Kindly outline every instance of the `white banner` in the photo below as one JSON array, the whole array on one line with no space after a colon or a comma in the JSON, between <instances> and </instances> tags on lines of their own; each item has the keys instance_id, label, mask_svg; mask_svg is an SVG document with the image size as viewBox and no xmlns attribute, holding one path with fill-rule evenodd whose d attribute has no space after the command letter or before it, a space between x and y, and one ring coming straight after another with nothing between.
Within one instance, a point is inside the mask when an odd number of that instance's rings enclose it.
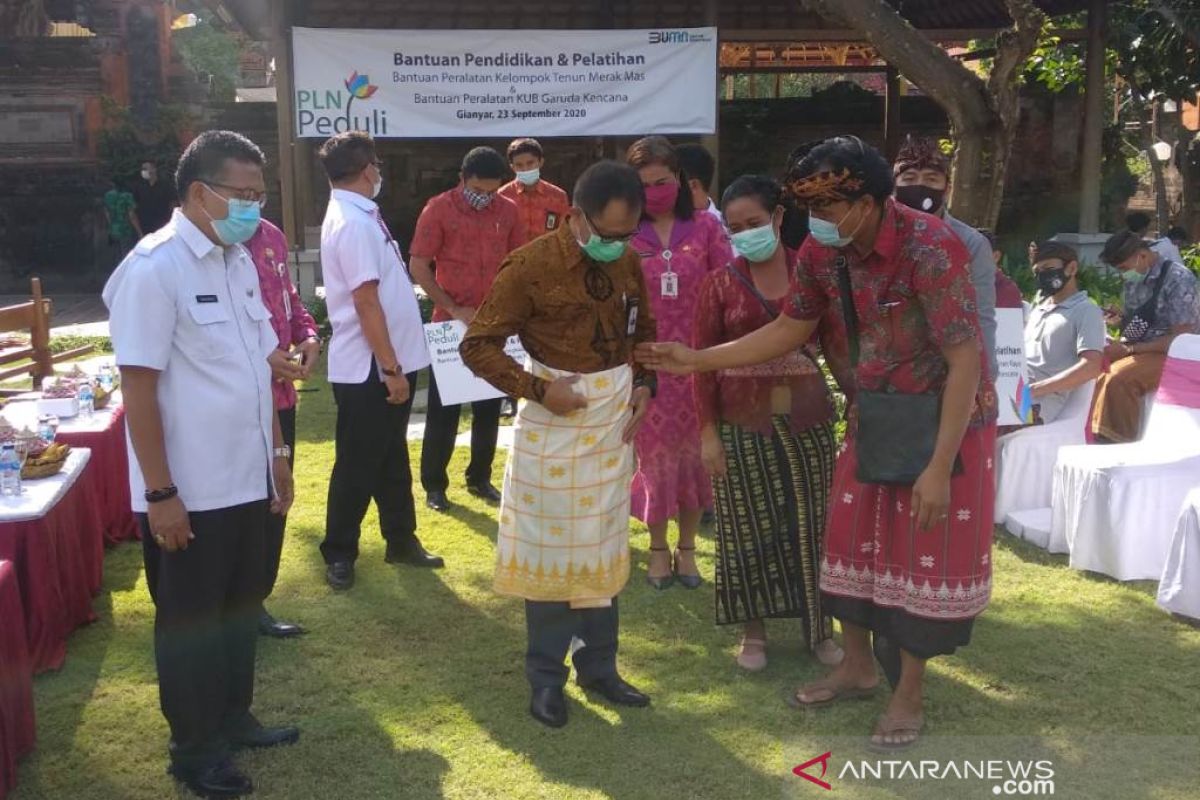
<instances>
[{"instance_id":1,"label":"white banner","mask_svg":"<svg viewBox=\"0 0 1200 800\"><path fill-rule=\"evenodd\" d=\"M1024 313L1022 309L996 308L997 325L996 346L998 366L995 384L999 406L999 426L1032 424L1032 410L1024 349Z\"/></svg>"},{"instance_id":2,"label":"white banner","mask_svg":"<svg viewBox=\"0 0 1200 800\"><path fill-rule=\"evenodd\" d=\"M454 405L498 398L506 395L487 382L475 376L462 361L459 351L460 344L466 332L466 325L455 320L451 321L425 324L424 328L433 372L436 378L440 397L444 405ZM521 364L525 364L526 354L517 336L509 337L505 350L507 354Z\"/></svg>"},{"instance_id":3,"label":"white banner","mask_svg":"<svg viewBox=\"0 0 1200 800\"><path fill-rule=\"evenodd\" d=\"M363 130L378 138L454 138L676 134L706 134L715 132L717 108L717 31L716 27L661 30L415 30L293 29L293 79L297 137L323 138L349 130Z\"/></svg>"}]
</instances>

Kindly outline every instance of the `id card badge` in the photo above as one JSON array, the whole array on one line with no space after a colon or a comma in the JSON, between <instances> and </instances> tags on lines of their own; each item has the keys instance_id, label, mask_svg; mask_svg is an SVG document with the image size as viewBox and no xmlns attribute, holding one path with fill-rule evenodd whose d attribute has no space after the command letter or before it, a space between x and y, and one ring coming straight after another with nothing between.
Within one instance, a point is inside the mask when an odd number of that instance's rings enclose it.
<instances>
[{"instance_id":1,"label":"id card badge","mask_svg":"<svg viewBox=\"0 0 1200 800\"><path fill-rule=\"evenodd\" d=\"M631 336L635 334L638 318L638 298L629 298L627 301L627 324L626 335Z\"/></svg>"},{"instance_id":2,"label":"id card badge","mask_svg":"<svg viewBox=\"0 0 1200 800\"><path fill-rule=\"evenodd\" d=\"M671 265L672 254L671 250L667 249L662 252L662 257L665 263L665 270L661 277L661 296L665 298L678 298L678 275L672 270Z\"/></svg>"},{"instance_id":3,"label":"id card badge","mask_svg":"<svg viewBox=\"0 0 1200 800\"><path fill-rule=\"evenodd\" d=\"M558 215L554 212L547 212L545 227L548 232L556 229L558 225Z\"/></svg>"},{"instance_id":4,"label":"id card badge","mask_svg":"<svg viewBox=\"0 0 1200 800\"><path fill-rule=\"evenodd\" d=\"M678 298L678 275L673 272L664 272L661 277L661 295L665 298Z\"/></svg>"}]
</instances>

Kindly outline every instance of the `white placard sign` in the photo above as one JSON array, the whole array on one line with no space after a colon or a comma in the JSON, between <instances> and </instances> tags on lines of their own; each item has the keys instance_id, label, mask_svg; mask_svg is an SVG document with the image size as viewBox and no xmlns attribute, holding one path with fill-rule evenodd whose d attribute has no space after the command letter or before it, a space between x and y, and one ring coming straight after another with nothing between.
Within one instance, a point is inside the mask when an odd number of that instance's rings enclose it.
<instances>
[{"instance_id":1,"label":"white placard sign","mask_svg":"<svg viewBox=\"0 0 1200 800\"><path fill-rule=\"evenodd\" d=\"M707 134L715 132L717 108L717 28L708 27L661 30L417 30L293 29L293 66L296 136L323 138L349 130L363 130L378 138L457 138L685 134Z\"/></svg>"},{"instance_id":2,"label":"white placard sign","mask_svg":"<svg viewBox=\"0 0 1200 800\"><path fill-rule=\"evenodd\" d=\"M1022 309L998 308L996 312L997 327L996 342L998 373L995 383L999 406L999 425L1023 425L1032 422L1027 386L1028 381L1024 348L1024 315Z\"/></svg>"},{"instance_id":3,"label":"white placard sign","mask_svg":"<svg viewBox=\"0 0 1200 800\"><path fill-rule=\"evenodd\" d=\"M462 361L459 351L459 346L466 332L466 325L458 320L425 324L424 329L433 372L436 378L440 397L444 405L454 405L498 398L505 396L503 392L473 374ZM519 363L525 364L526 354L518 338L514 336L509 338L504 351Z\"/></svg>"}]
</instances>

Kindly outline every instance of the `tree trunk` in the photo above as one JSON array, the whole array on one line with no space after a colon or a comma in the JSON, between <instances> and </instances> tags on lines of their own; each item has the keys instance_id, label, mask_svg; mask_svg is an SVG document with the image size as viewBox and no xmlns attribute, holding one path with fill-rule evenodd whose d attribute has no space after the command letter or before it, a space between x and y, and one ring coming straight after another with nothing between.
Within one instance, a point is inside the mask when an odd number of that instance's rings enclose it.
<instances>
[{"instance_id":1,"label":"tree trunk","mask_svg":"<svg viewBox=\"0 0 1200 800\"><path fill-rule=\"evenodd\" d=\"M1156 228L1160 236L1164 235L1169 226L1168 207L1168 200L1163 163L1158 160L1153 147L1155 143L1151 118L1139 86L1135 81L1127 78L1133 97L1132 101L1136 110L1141 145L1150 163L1155 202L1155 216Z\"/></svg>"},{"instance_id":2,"label":"tree trunk","mask_svg":"<svg viewBox=\"0 0 1200 800\"><path fill-rule=\"evenodd\" d=\"M1031 0L1005 0L1016 25L997 37L997 56L991 79L986 83L922 34L883 0L801 0L802 4L824 17L860 31L878 53L942 107L950 120L956 146L952 168L951 212L966 222L979 227L993 227L999 215L1009 151L1019 119L1019 88L1017 71L1035 47L1045 16Z\"/></svg>"}]
</instances>

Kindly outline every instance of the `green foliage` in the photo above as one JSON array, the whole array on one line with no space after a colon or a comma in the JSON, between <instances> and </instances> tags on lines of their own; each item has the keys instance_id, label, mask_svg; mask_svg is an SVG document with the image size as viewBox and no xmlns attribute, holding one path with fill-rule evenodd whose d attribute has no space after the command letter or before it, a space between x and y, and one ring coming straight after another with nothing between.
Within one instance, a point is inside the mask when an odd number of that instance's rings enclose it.
<instances>
[{"instance_id":1,"label":"green foliage","mask_svg":"<svg viewBox=\"0 0 1200 800\"><path fill-rule=\"evenodd\" d=\"M1043 31L1037 45L1026 66L1025 77L1027 82L1040 84L1052 92L1057 93L1071 87L1083 86L1085 72L1082 47L1077 43L1064 44L1061 38Z\"/></svg>"},{"instance_id":2,"label":"green foliage","mask_svg":"<svg viewBox=\"0 0 1200 800\"><path fill-rule=\"evenodd\" d=\"M210 77L210 99L222 102L232 102L240 79L239 64L240 51L238 42L231 34L214 26L206 15L202 15L197 25L191 28L175 31L173 35L173 44L186 66L195 72Z\"/></svg>"},{"instance_id":3,"label":"green foliage","mask_svg":"<svg viewBox=\"0 0 1200 800\"><path fill-rule=\"evenodd\" d=\"M128 108L120 105L110 97L101 97L104 128L99 135L98 152L106 177L127 186L139 174L141 162L152 161L157 165L161 175L172 175L181 152L179 132L193 125L194 121L182 106L165 104L157 107L151 124L146 128L139 128Z\"/></svg>"},{"instance_id":4,"label":"green foliage","mask_svg":"<svg viewBox=\"0 0 1200 800\"><path fill-rule=\"evenodd\" d=\"M309 313L313 318L318 328L318 335L322 340L326 341L332 336L332 329L328 314L327 304L325 298L321 297L314 297L304 302L305 306Z\"/></svg>"},{"instance_id":5,"label":"green foliage","mask_svg":"<svg viewBox=\"0 0 1200 800\"><path fill-rule=\"evenodd\" d=\"M1200 243L1189 247L1182 248L1181 253L1184 265L1188 267L1193 273L1200 277Z\"/></svg>"},{"instance_id":6,"label":"green foliage","mask_svg":"<svg viewBox=\"0 0 1200 800\"><path fill-rule=\"evenodd\" d=\"M57 335L50 338L49 348L52 353L57 354L87 346L93 347L94 354L113 353L112 338L105 336Z\"/></svg>"}]
</instances>

